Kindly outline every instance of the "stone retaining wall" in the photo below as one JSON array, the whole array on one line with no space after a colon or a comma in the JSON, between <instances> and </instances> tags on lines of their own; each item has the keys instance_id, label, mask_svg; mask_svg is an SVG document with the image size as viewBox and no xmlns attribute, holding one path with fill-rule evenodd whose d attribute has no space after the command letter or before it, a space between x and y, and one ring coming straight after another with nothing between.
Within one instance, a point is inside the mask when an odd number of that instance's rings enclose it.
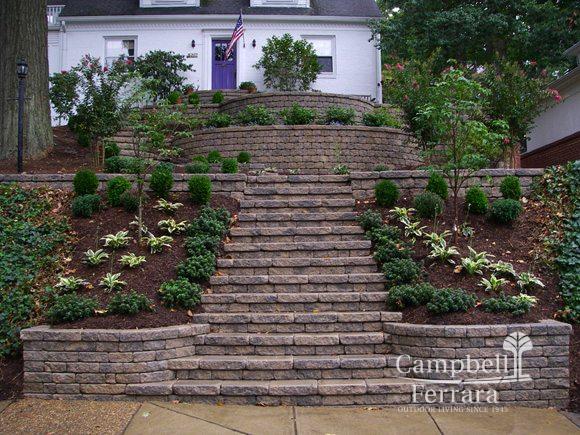
<instances>
[{"instance_id":1,"label":"stone retaining wall","mask_svg":"<svg viewBox=\"0 0 580 435\"><path fill-rule=\"evenodd\" d=\"M54 399L62 398L73 399L126 398L125 393L127 385L162 381L173 379L174 373L168 369L168 361L193 355L198 336L209 332L209 325L194 324L151 329L131 330L94 330L54 329L48 326L41 326L28 329L22 331L24 368L23 391L27 397Z\"/></svg>"},{"instance_id":2,"label":"stone retaining wall","mask_svg":"<svg viewBox=\"0 0 580 435\"><path fill-rule=\"evenodd\" d=\"M565 408L568 404L570 383L569 376L569 344L572 331L571 325L549 320L531 324L459 326L429 325L417 325L397 323L385 324L385 332L390 333L391 353L402 356L401 363L409 363L413 366L433 364L436 360L441 368L445 362L450 368L454 361L462 361L465 365L467 357L481 364L486 364L488 374L481 371L475 373L458 373L453 377L441 371L429 373L409 373L410 377L434 380L471 380L478 383L459 385L463 389L493 388L498 391L499 399L502 404L514 404L526 406ZM505 377L513 374L514 360L514 352L504 349L504 343L508 334L524 333L530 340L521 357L523 375L529 375L532 379L524 381L511 381ZM483 378L503 377L502 383L497 384L484 382ZM498 363L502 370L498 373L495 369ZM507 373L503 370L506 362L509 369ZM524 336L519 343L527 341ZM503 356L497 361L497 355Z\"/></svg>"},{"instance_id":3,"label":"stone retaining wall","mask_svg":"<svg viewBox=\"0 0 580 435\"><path fill-rule=\"evenodd\" d=\"M412 135L397 129L360 126L328 126L320 125L298 126L279 126L232 127L219 129L210 129L199 131L191 138L177 140L176 145L184 150L183 156L207 155L211 150L217 150L227 157L236 157L241 150L251 152L253 162L283 170L296 169L305 174L312 173L332 173L332 168L338 164L345 164L353 171L369 171L381 163L390 169L404 169L416 167L422 163L419 154L419 146Z\"/></svg>"}]
</instances>

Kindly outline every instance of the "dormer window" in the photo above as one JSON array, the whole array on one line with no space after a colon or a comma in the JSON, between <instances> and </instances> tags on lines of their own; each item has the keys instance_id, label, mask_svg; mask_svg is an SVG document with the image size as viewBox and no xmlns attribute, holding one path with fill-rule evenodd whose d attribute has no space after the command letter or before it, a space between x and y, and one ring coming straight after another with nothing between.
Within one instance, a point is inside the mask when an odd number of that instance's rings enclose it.
<instances>
[{"instance_id":1,"label":"dormer window","mask_svg":"<svg viewBox=\"0 0 580 435\"><path fill-rule=\"evenodd\" d=\"M306 8L310 8L310 0L251 0L250 5L252 7L285 7Z\"/></svg>"},{"instance_id":2,"label":"dormer window","mask_svg":"<svg viewBox=\"0 0 580 435\"><path fill-rule=\"evenodd\" d=\"M200 0L140 0L140 7L144 8L153 7L200 7Z\"/></svg>"}]
</instances>

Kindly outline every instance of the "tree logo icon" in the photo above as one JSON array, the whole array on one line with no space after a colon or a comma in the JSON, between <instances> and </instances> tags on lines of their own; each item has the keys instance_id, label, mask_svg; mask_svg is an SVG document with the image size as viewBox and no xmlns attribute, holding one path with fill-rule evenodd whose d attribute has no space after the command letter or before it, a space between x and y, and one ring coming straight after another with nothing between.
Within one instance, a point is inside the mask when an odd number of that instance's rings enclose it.
<instances>
[{"instance_id":1,"label":"tree logo icon","mask_svg":"<svg viewBox=\"0 0 580 435\"><path fill-rule=\"evenodd\" d=\"M515 332L508 335L504 341L503 345L503 349L513 353L514 369L514 373L513 377L517 380L527 380L530 375L524 375L523 372L522 356L524 352L528 351L533 349L533 345L529 336L520 332Z\"/></svg>"}]
</instances>

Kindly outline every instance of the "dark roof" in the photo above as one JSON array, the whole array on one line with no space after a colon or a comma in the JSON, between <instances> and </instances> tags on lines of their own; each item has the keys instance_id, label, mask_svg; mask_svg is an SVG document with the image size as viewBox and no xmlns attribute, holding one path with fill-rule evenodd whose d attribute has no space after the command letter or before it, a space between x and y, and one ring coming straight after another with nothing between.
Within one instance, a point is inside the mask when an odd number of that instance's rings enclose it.
<instances>
[{"instance_id":1,"label":"dark roof","mask_svg":"<svg viewBox=\"0 0 580 435\"><path fill-rule=\"evenodd\" d=\"M60 16L118 16L135 15L139 16L154 15L223 15L238 14L241 9L245 15L292 15L315 16L366 17L377 17L381 15L375 0L311 0L311 8L274 8L270 7L250 8L250 0L205 0L202 7L179 7L141 8L138 0L48 0L48 4L67 4Z\"/></svg>"}]
</instances>

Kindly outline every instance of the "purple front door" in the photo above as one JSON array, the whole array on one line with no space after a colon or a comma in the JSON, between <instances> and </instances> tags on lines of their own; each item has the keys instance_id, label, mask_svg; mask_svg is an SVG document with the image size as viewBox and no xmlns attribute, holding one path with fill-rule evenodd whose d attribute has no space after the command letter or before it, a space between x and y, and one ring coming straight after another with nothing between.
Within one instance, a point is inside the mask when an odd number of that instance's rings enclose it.
<instances>
[{"instance_id":1,"label":"purple front door","mask_svg":"<svg viewBox=\"0 0 580 435\"><path fill-rule=\"evenodd\" d=\"M237 89L236 72L236 49L234 49L228 59L224 59L229 41L227 40L212 40L212 89Z\"/></svg>"}]
</instances>

